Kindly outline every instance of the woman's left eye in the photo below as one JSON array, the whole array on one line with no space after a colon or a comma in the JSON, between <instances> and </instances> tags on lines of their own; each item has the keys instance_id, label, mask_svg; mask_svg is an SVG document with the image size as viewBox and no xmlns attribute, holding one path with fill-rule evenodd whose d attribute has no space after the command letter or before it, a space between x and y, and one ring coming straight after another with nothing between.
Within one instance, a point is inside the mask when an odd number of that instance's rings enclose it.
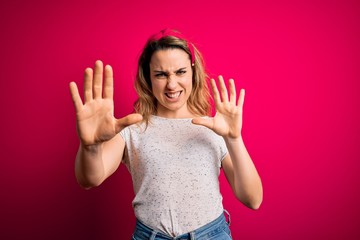
<instances>
[{"instance_id":1,"label":"woman's left eye","mask_svg":"<svg viewBox=\"0 0 360 240\"><path fill-rule=\"evenodd\" d=\"M178 75L182 75L186 73L186 71L184 70L180 70L175 73Z\"/></svg>"}]
</instances>

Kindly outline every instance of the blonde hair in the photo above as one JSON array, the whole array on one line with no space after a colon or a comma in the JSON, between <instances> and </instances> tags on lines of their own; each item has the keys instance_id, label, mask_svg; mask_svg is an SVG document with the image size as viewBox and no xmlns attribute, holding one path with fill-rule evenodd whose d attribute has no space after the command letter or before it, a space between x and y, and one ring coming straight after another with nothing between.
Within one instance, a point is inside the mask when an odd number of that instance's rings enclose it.
<instances>
[{"instance_id":1,"label":"blonde hair","mask_svg":"<svg viewBox=\"0 0 360 240\"><path fill-rule=\"evenodd\" d=\"M143 116L143 120L148 124L150 116L156 114L157 110L157 101L152 92L152 87L150 77L150 63L153 53L159 50L174 49L181 49L188 53L191 60L191 53L187 44L193 44L188 42L185 40L171 35L169 36L164 36L157 40L151 39L148 40L138 60L138 69L135 82L135 88L138 95L138 98L134 104L135 111ZM211 110L211 106L209 101L210 97L207 81L207 75L205 71L203 58L200 52L192 45L194 50L195 59L194 64L192 67L193 72L192 83L193 87L187 102L189 109L193 114L201 116L208 116Z\"/></svg>"}]
</instances>

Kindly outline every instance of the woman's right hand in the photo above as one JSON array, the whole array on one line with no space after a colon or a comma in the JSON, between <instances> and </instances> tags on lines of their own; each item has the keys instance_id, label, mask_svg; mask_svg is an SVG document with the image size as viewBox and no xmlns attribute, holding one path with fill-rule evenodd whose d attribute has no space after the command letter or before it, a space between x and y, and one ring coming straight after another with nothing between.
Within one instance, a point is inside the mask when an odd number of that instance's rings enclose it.
<instances>
[{"instance_id":1,"label":"woman's right hand","mask_svg":"<svg viewBox=\"0 0 360 240\"><path fill-rule=\"evenodd\" d=\"M76 109L77 127L79 137L81 142L84 147L89 146L96 145L111 139L124 128L127 126L142 120L142 116L139 114L131 114L117 120L114 116L113 89L113 72L110 65L106 65L104 70L103 64L100 60L96 60L94 70L88 67L85 71L84 80L84 104L82 101L75 81L70 83L70 91ZM104 85L103 82L103 70L104 72Z\"/></svg>"}]
</instances>

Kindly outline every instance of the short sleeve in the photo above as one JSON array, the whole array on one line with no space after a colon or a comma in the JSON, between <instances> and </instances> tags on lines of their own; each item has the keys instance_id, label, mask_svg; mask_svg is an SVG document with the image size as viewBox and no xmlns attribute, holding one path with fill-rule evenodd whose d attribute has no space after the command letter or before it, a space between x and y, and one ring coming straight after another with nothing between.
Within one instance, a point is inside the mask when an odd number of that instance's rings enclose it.
<instances>
[{"instance_id":1,"label":"short sleeve","mask_svg":"<svg viewBox=\"0 0 360 240\"><path fill-rule=\"evenodd\" d=\"M120 136L124 139L125 143L127 138L128 138L128 133L129 135L128 131L128 127L127 127L123 129L122 129L119 134L120 134Z\"/></svg>"},{"instance_id":2,"label":"short sleeve","mask_svg":"<svg viewBox=\"0 0 360 240\"><path fill-rule=\"evenodd\" d=\"M123 139L125 143L125 146L123 158L122 158L121 162L125 164L126 165L128 165L128 151L127 147L128 143L127 144L129 137L129 128L127 127L123 129L122 129L119 134Z\"/></svg>"},{"instance_id":3,"label":"short sleeve","mask_svg":"<svg viewBox=\"0 0 360 240\"><path fill-rule=\"evenodd\" d=\"M223 138L221 136L220 145L220 149L221 157L220 161L222 162L228 153L228 150L225 142Z\"/></svg>"}]
</instances>

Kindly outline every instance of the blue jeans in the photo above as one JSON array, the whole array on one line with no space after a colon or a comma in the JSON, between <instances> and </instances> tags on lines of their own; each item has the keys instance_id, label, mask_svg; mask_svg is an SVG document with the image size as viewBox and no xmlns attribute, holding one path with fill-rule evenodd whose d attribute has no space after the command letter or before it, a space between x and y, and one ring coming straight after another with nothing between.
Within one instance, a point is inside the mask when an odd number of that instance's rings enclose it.
<instances>
[{"instance_id":1,"label":"blue jeans","mask_svg":"<svg viewBox=\"0 0 360 240\"><path fill-rule=\"evenodd\" d=\"M230 240L232 239L230 229L229 230L230 222L230 216L227 211L223 211L228 215L228 222L222 213L218 218L211 222L193 231L176 237L172 237L151 228L145 225L138 220L136 222L136 227L133 235L131 240Z\"/></svg>"}]
</instances>

